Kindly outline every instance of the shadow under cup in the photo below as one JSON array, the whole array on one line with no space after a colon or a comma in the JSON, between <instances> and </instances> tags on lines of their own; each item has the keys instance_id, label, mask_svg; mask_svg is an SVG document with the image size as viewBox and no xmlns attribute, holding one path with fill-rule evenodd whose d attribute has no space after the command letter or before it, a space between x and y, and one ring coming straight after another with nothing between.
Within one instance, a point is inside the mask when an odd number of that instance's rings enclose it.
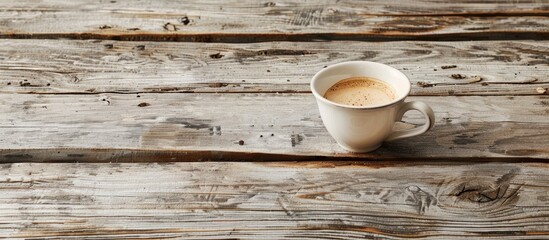
<instances>
[{"instance_id":1,"label":"shadow under cup","mask_svg":"<svg viewBox=\"0 0 549 240\"><path fill-rule=\"evenodd\" d=\"M311 84L311 90L316 98L322 120L326 128L330 134L342 148L354 152L367 152L372 151L381 146L384 141L388 139L393 132L393 126L395 122L400 120L404 104L404 100L408 95L411 89L411 84L407 77L398 70L386 65L380 63L361 61L346 62L333 65L318 72L313 78ZM324 95L328 89L340 81L352 77L367 77L379 80L391 86L395 93L395 100L377 105L363 106L352 106L340 104L327 100Z\"/></svg>"}]
</instances>

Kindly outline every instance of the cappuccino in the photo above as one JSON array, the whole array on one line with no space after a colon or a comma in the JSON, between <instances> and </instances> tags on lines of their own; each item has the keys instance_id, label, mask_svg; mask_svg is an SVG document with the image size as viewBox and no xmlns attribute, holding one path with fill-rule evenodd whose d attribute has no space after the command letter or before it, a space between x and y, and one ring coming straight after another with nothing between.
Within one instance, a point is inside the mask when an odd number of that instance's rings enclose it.
<instances>
[{"instance_id":1,"label":"cappuccino","mask_svg":"<svg viewBox=\"0 0 549 240\"><path fill-rule=\"evenodd\" d=\"M369 106L378 105L390 102L396 99L396 95L391 86L381 81L372 78L364 77L353 77L351 78L343 79L328 89L324 96L327 99L336 103L351 106Z\"/></svg>"}]
</instances>

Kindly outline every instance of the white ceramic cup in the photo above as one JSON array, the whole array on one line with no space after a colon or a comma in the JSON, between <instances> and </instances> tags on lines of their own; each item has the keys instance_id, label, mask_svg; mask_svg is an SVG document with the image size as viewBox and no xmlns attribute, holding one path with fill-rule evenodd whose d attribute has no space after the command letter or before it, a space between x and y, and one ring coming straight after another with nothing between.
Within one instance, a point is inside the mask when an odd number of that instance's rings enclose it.
<instances>
[{"instance_id":1,"label":"white ceramic cup","mask_svg":"<svg viewBox=\"0 0 549 240\"><path fill-rule=\"evenodd\" d=\"M410 94L411 84L408 78L400 71L387 65L379 63L366 61L352 61L336 64L328 67L315 74L311 83L311 90L316 98L322 120L327 130L342 148L354 152L370 152L380 147L384 141L390 141L415 136L423 133L434 127L435 119L433 111L427 104L418 101L404 102L405 98ZM393 87L396 94L395 100L377 105L365 106L351 106L335 103L323 97L326 91L339 81L351 77L370 77L384 82ZM401 120L404 114L410 110L417 110L423 114L426 120L425 124L406 130L393 131L394 122Z\"/></svg>"}]
</instances>

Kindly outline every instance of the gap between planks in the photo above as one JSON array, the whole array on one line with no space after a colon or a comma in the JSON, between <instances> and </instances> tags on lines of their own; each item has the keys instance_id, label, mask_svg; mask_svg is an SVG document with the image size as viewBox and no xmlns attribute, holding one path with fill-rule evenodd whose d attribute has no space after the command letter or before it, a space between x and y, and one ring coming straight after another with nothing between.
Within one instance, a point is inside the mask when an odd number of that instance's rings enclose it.
<instances>
[{"instance_id":1,"label":"gap between planks","mask_svg":"<svg viewBox=\"0 0 549 240\"><path fill-rule=\"evenodd\" d=\"M228 43L250 43L280 41L296 42L317 41L350 41L373 42L404 41L443 41L447 42L456 41L494 41L498 40L502 41L517 40L545 40L549 39L549 32L537 31L489 31L485 32L471 32L449 33L425 34L404 34L392 33L388 34L366 33L255 33L240 34L236 33L171 33L167 34L157 33L70 33L0 33L0 39L48 39L101 40L132 41L180 42Z\"/></svg>"},{"instance_id":2,"label":"gap between planks","mask_svg":"<svg viewBox=\"0 0 549 240\"><path fill-rule=\"evenodd\" d=\"M433 158L419 157L401 158L397 157L387 158L376 156L375 152L369 154L339 153L335 156L328 156L300 154L283 154L260 152L205 150L182 150L148 149L88 148L45 148L43 149L0 149L0 164L23 163L145 163L156 162L161 163L182 162L278 162L283 165L294 166L360 166L374 167L379 166L406 166L430 164L453 165L459 164L496 162L507 163L549 163L547 159L541 158L517 157L437 157Z\"/></svg>"}]
</instances>

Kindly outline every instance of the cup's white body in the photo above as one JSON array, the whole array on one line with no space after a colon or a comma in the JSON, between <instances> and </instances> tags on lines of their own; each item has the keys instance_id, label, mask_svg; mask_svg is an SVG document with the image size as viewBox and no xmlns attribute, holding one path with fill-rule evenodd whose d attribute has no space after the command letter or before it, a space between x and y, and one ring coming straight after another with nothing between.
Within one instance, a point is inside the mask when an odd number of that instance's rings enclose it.
<instances>
[{"instance_id":1,"label":"cup's white body","mask_svg":"<svg viewBox=\"0 0 549 240\"><path fill-rule=\"evenodd\" d=\"M380 147L385 140L408 137L420 134L430 129L434 123L434 115L432 111L426 104L419 102L404 103L411 89L410 81L403 73L389 66L379 63L363 61L353 61L336 64L322 70L313 77L311 84L311 89L317 101L320 114L325 127L338 144L345 149L355 152L370 152ZM392 87L395 92L396 97L393 101L381 104L364 107L343 105L332 102L323 97L326 91L332 86L343 79L362 76L369 77L383 81ZM394 123L400 120L405 112L412 109L416 109L423 113L427 121L426 125L410 130L393 132Z\"/></svg>"},{"instance_id":2,"label":"cup's white body","mask_svg":"<svg viewBox=\"0 0 549 240\"><path fill-rule=\"evenodd\" d=\"M317 100L320 114L323 122L327 130L333 137L341 147L347 150L355 152L367 152L372 151L380 147L385 139L391 134L397 112L400 108L401 102L392 105L387 107L374 109L366 109L358 111L354 109L343 108L329 104Z\"/></svg>"}]
</instances>

